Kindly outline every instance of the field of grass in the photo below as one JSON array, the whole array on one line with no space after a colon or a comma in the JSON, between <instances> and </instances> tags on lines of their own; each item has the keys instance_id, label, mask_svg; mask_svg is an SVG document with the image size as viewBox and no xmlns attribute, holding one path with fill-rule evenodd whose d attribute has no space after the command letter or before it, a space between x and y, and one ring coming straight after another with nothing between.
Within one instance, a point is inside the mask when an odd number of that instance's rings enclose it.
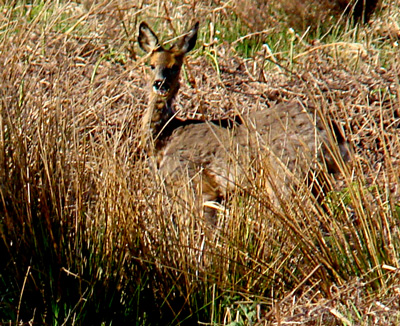
<instances>
[{"instance_id":1,"label":"field of grass","mask_svg":"<svg viewBox=\"0 0 400 326\"><path fill-rule=\"evenodd\" d=\"M122 1L70 1L17 0L0 2L0 325L393 325L400 324L400 23L400 4L394 0L383 0L368 24L358 24L346 16L335 15L316 6L310 6L304 18L284 1L267 0L231 1ZM325 124L335 121L353 148L349 164L341 164L341 172L329 181L333 190L317 202L306 188L272 206L263 186L269 177L261 161L248 189L238 188L220 210L216 226L198 217L195 210L168 196L141 142L140 119L146 108L148 65L136 42L138 24L144 20L167 41L185 32L197 19L201 22L197 47L187 57L176 107L182 117L225 117L254 110L266 110L276 102L298 101L326 118Z\"/></svg>"}]
</instances>

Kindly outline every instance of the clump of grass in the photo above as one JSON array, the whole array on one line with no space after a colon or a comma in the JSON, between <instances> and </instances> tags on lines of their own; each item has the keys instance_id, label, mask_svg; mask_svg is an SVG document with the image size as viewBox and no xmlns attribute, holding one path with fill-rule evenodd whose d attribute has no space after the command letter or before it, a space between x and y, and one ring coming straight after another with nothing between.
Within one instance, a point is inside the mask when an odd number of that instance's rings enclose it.
<instances>
[{"instance_id":1,"label":"clump of grass","mask_svg":"<svg viewBox=\"0 0 400 326\"><path fill-rule=\"evenodd\" d=\"M322 35L327 32L331 31L335 27L350 25L353 23L368 23L371 17L379 7L380 0L355 1L349 0L325 1L289 1L277 2L271 1L270 6L274 8L277 15L280 19L285 21L292 28L299 32L309 29Z\"/></svg>"},{"instance_id":2,"label":"clump of grass","mask_svg":"<svg viewBox=\"0 0 400 326\"><path fill-rule=\"evenodd\" d=\"M122 7L119 2L99 2L85 7L78 2L21 2L11 6L4 5L1 30L0 129L0 255L0 319L2 323L78 324L192 324L198 321L225 325L297 322L321 325L352 324L396 324L399 318L396 281L399 257L399 199L397 187L399 173L398 60L390 39L379 39L379 32L369 27L339 31L335 39L326 37L316 43L306 35L281 33L275 38L255 38L243 52L223 40L239 40L261 22L241 23L245 17L237 16L235 21L229 20L225 8L204 2L180 5L163 2ZM196 78L197 89L183 84L177 107L183 108L181 114L195 114L201 106L216 116L267 108L275 101L297 100L337 123L354 146L350 167L342 164L341 177L328 178L332 191L319 204L306 186L276 204L270 202L263 186L268 180L267 167L260 161L251 187L234 191L220 213L217 225L211 225L197 216L195 208L167 196L140 142L138 122L146 104L145 71L131 46L136 22L144 19L158 22L157 30L164 30L167 37L177 35L191 23L178 18L186 14L189 20L206 13L213 13L210 22L225 35L204 51L212 51L214 65L200 56L190 58L190 72ZM269 43L269 52L258 50L258 42ZM354 43L361 43L367 51L352 51ZM215 38L202 31L204 43Z\"/></svg>"}]
</instances>

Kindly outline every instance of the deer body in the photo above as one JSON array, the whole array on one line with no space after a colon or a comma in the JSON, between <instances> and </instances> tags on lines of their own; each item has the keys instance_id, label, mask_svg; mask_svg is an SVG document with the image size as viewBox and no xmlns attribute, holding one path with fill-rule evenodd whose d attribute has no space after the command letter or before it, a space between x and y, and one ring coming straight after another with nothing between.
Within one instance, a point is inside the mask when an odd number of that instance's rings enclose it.
<instances>
[{"instance_id":1,"label":"deer body","mask_svg":"<svg viewBox=\"0 0 400 326\"><path fill-rule=\"evenodd\" d=\"M277 189L283 193L292 186L293 178L302 181L309 171L317 166L319 161L324 160L330 170L335 170L335 161L332 155L326 151L328 137L325 130L318 128L316 118L305 111L300 105L295 103L279 104L267 110L252 113L242 118L243 123L230 125L223 121L180 120L174 116L172 102L179 89L179 75L185 54L195 46L197 37L198 23L176 44L167 50L160 44L157 36L145 22L139 26L139 44L142 49L150 54L150 62L153 72L149 107L143 119L143 128L148 137L152 140L157 158L159 171L172 194L190 182L194 187L201 205L207 201L215 201L225 197L227 191L238 184L244 187L251 176L253 160L259 159L263 162L274 184L270 184L268 191L272 196ZM340 154L344 157L348 154L344 146Z\"/></svg>"}]
</instances>

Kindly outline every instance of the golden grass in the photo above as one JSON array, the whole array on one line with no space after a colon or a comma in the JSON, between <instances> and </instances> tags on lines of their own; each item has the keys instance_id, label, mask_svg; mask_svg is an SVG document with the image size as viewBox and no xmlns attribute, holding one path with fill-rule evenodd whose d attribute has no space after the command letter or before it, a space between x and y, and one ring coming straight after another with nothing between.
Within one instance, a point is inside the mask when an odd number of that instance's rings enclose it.
<instances>
[{"instance_id":1,"label":"golden grass","mask_svg":"<svg viewBox=\"0 0 400 326\"><path fill-rule=\"evenodd\" d=\"M0 323L93 324L176 324L181 323L283 325L296 322L308 325L389 325L398 323L399 213L399 58L395 22L389 17L398 17L400 8L390 2L383 3L384 12L368 26L349 27L334 39L312 40L277 24L270 34L262 33L253 38L238 36L232 44L224 41L247 29L242 17L231 15L235 8L230 2L217 4L205 1L191 3L104 1L27 3L22 2L2 3L0 15L0 141L1 257L7 257L0 265ZM328 195L323 208L314 202L307 189L281 202L279 208L272 208L262 187L268 176L261 161L250 190L237 189L221 211L217 226L212 226L196 217L196 210L168 198L140 141L139 122L147 103L145 65L135 44L136 26L142 19L151 22L166 38L178 35L198 17L202 18L201 41L184 69L196 82L194 88L184 79L176 106L182 116L222 117L252 110L266 110L275 102L297 99L310 108L316 108L330 121L337 121L354 148L351 163L333 183L335 190ZM255 40L248 47L264 44L249 58L242 57L244 40ZM251 26L258 31L271 27L258 27L259 21Z\"/></svg>"}]
</instances>

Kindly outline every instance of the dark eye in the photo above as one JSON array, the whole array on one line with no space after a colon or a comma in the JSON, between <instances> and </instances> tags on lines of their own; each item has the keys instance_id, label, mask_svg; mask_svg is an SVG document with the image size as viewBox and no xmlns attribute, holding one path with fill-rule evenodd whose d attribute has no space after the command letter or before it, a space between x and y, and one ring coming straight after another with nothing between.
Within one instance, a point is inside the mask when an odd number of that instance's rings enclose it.
<instances>
[{"instance_id":1,"label":"dark eye","mask_svg":"<svg viewBox=\"0 0 400 326\"><path fill-rule=\"evenodd\" d=\"M150 67L153 71L155 68L155 66L151 64Z\"/></svg>"}]
</instances>

